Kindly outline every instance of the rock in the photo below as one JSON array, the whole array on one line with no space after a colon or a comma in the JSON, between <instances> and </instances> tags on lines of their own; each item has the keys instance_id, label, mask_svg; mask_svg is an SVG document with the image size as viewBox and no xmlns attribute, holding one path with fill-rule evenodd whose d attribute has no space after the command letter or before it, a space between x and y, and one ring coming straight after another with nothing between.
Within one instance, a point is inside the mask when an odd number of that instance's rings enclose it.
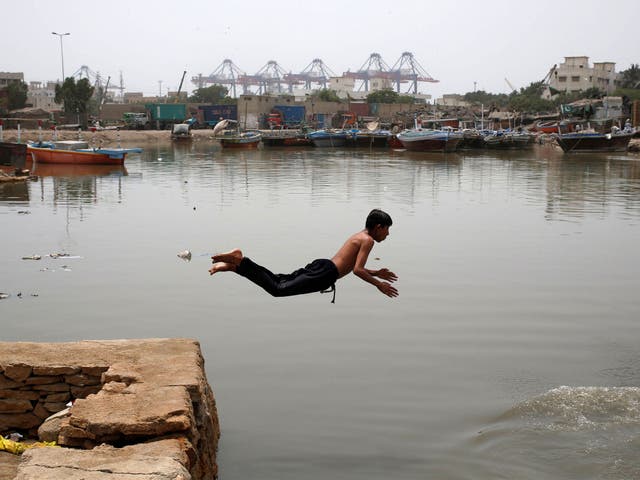
<instances>
[{"instance_id":1,"label":"rock","mask_svg":"<svg viewBox=\"0 0 640 480\"><path fill-rule=\"evenodd\" d=\"M22 413L18 414L0 414L0 433L10 429L21 430L27 430L39 426L42 420L37 416L32 413Z\"/></svg>"},{"instance_id":2,"label":"rock","mask_svg":"<svg viewBox=\"0 0 640 480\"><path fill-rule=\"evenodd\" d=\"M23 413L31 411L33 407L30 401L26 400L16 399L0 399L0 413Z\"/></svg>"},{"instance_id":3,"label":"rock","mask_svg":"<svg viewBox=\"0 0 640 480\"><path fill-rule=\"evenodd\" d=\"M124 480L132 477L138 480L189 480L193 478L183 463L186 456L178 439L120 448L104 445L91 450L82 450L62 448L36 448L27 450L22 456L15 480L31 480L35 479L60 480ZM161 443L157 447L152 444Z\"/></svg>"},{"instance_id":4,"label":"rock","mask_svg":"<svg viewBox=\"0 0 640 480\"><path fill-rule=\"evenodd\" d=\"M38 429L38 439L43 442L58 442L58 437L60 432L61 424L64 418L70 416L70 409L67 408L56 413L45 419Z\"/></svg>"},{"instance_id":5,"label":"rock","mask_svg":"<svg viewBox=\"0 0 640 480\"><path fill-rule=\"evenodd\" d=\"M22 382L30 376L32 372L32 367L28 365L21 364L17 365L7 365L4 370L4 375L9 379L13 380L17 382Z\"/></svg>"}]
</instances>

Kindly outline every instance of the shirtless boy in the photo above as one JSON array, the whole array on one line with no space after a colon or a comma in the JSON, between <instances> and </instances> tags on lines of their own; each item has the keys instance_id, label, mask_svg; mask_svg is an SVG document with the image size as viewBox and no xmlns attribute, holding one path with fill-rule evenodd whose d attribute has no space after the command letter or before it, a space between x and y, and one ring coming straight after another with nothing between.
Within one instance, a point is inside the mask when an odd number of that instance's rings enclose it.
<instances>
[{"instance_id":1,"label":"shirtless boy","mask_svg":"<svg viewBox=\"0 0 640 480\"><path fill-rule=\"evenodd\" d=\"M335 281L353 271L357 276L376 287L381 292L391 298L398 296L398 291L391 283L397 280L397 275L386 268L375 270L365 268L366 262L375 242L381 242L387 238L392 221L388 214L375 208L369 214L366 221L365 229L351 236L331 259L316 259L305 267L288 274L275 274L250 260L238 249L212 256L213 266L208 270L211 275L224 271L233 271L255 283L272 295L277 297L303 294L332 289L335 293Z\"/></svg>"}]
</instances>

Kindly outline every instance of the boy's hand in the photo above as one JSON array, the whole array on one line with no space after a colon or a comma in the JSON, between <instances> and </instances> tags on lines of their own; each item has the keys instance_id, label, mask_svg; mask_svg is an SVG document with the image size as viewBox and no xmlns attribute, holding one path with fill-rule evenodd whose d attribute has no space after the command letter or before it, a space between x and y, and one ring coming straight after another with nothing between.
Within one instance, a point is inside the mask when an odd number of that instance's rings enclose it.
<instances>
[{"instance_id":1,"label":"boy's hand","mask_svg":"<svg viewBox=\"0 0 640 480\"><path fill-rule=\"evenodd\" d=\"M398 278L396 274L390 271L386 268L384 268L377 271L376 276L383 279L391 282L395 282Z\"/></svg>"},{"instance_id":2,"label":"boy's hand","mask_svg":"<svg viewBox=\"0 0 640 480\"><path fill-rule=\"evenodd\" d=\"M379 286L377 287L379 291L392 298L398 296L398 292L396 288L389 283L385 282L381 282Z\"/></svg>"}]
</instances>

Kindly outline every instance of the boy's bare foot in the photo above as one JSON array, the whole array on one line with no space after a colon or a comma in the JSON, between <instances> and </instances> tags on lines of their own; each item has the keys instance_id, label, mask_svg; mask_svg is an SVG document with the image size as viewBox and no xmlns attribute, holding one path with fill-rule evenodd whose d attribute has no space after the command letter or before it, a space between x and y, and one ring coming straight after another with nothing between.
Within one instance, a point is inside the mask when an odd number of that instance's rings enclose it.
<instances>
[{"instance_id":1,"label":"boy's bare foot","mask_svg":"<svg viewBox=\"0 0 640 480\"><path fill-rule=\"evenodd\" d=\"M209 270L210 275L212 275L218 272L225 271L235 271L236 267L234 264L223 262L216 262Z\"/></svg>"},{"instance_id":2,"label":"boy's bare foot","mask_svg":"<svg viewBox=\"0 0 640 480\"><path fill-rule=\"evenodd\" d=\"M222 262L231 264L236 266L240 263L243 258L243 255L240 249L234 249L226 253L216 254L211 257L214 263L218 262Z\"/></svg>"}]
</instances>

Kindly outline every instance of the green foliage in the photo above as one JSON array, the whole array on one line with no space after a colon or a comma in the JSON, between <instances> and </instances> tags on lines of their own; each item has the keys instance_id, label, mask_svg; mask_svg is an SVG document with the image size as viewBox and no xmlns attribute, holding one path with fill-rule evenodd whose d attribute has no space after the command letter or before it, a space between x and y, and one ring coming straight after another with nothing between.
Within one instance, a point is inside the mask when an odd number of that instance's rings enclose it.
<instances>
[{"instance_id":1,"label":"green foliage","mask_svg":"<svg viewBox=\"0 0 640 480\"><path fill-rule=\"evenodd\" d=\"M228 96L228 89L221 85L212 85L212 86L196 89L188 100L194 103L206 103L215 105L224 104L231 104L236 102L236 100Z\"/></svg>"},{"instance_id":2,"label":"green foliage","mask_svg":"<svg viewBox=\"0 0 640 480\"><path fill-rule=\"evenodd\" d=\"M405 104L411 104L415 103L414 97L410 95L401 95L393 90L389 88L375 91L367 95L366 99L369 104L375 103L384 104L396 104L400 103Z\"/></svg>"},{"instance_id":3,"label":"green foliage","mask_svg":"<svg viewBox=\"0 0 640 480\"><path fill-rule=\"evenodd\" d=\"M631 101L638 100L640 101L640 88L632 89L634 88L618 88L614 93L615 96L619 96L623 97L625 96L631 100Z\"/></svg>"},{"instance_id":4,"label":"green foliage","mask_svg":"<svg viewBox=\"0 0 640 480\"><path fill-rule=\"evenodd\" d=\"M463 97L465 101L473 105L483 105L486 107L504 107L507 105L509 97L505 94L493 94L481 90L473 92L467 92Z\"/></svg>"},{"instance_id":5,"label":"green foliage","mask_svg":"<svg viewBox=\"0 0 640 480\"><path fill-rule=\"evenodd\" d=\"M313 96L320 101L333 102L341 103L341 100L336 91L328 89L321 89Z\"/></svg>"},{"instance_id":6,"label":"green foliage","mask_svg":"<svg viewBox=\"0 0 640 480\"><path fill-rule=\"evenodd\" d=\"M88 109L88 105L94 93L94 87L91 86L88 79L82 78L77 83L73 77L67 77L62 85L57 84L55 88L55 102L63 105L63 110L65 114L86 113Z\"/></svg>"},{"instance_id":7,"label":"green foliage","mask_svg":"<svg viewBox=\"0 0 640 480\"><path fill-rule=\"evenodd\" d=\"M628 89L640 89L640 66L637 64L633 64L626 70L620 72L621 76L621 88Z\"/></svg>"},{"instance_id":8,"label":"green foliage","mask_svg":"<svg viewBox=\"0 0 640 480\"><path fill-rule=\"evenodd\" d=\"M9 110L13 110L20 109L25 107L27 98L28 86L24 82L21 81L17 82L12 82L8 84L7 89L7 107Z\"/></svg>"}]
</instances>

